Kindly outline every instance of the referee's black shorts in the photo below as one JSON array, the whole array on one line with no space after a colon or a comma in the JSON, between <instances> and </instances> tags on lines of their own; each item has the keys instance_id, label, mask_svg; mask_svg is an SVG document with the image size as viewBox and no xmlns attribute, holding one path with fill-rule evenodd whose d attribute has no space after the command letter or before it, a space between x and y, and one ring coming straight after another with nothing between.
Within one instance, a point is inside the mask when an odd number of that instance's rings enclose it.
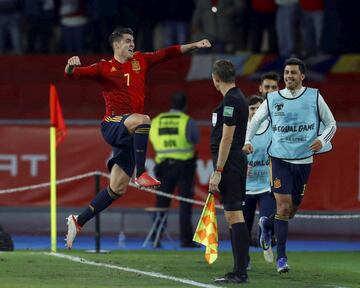
<instances>
[{"instance_id":1,"label":"referee's black shorts","mask_svg":"<svg viewBox=\"0 0 360 288\"><path fill-rule=\"evenodd\" d=\"M240 150L231 150L227 159L219 186L220 194L220 200L223 205L226 211L233 211L242 210L245 203L246 184L247 166L247 158L245 154ZM214 168L217 161L218 154L213 154Z\"/></svg>"}]
</instances>

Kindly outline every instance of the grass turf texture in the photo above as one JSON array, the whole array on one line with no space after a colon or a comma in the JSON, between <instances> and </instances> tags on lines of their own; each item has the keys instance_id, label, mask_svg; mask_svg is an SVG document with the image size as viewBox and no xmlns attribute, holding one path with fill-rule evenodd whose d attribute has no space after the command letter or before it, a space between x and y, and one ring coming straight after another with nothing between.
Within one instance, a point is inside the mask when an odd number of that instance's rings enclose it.
<instances>
[{"instance_id":1,"label":"grass turf texture","mask_svg":"<svg viewBox=\"0 0 360 288\"><path fill-rule=\"evenodd\" d=\"M160 279L144 275L102 267L91 266L86 264L73 262L67 259L62 259L39 252L26 251L0 252L0 288L49 287L154 287L195 287L170 280ZM264 261L261 253L251 253L252 269L249 273L249 284L245 287L272 287L283 288L314 287L360 287L360 269L358 269L360 260L360 252L289 252L288 256L291 269L290 273L279 275L276 271L275 264L269 264ZM107 254L93 254L80 251L58 251L67 255L80 257L90 261L135 269L150 272L156 272L166 275L214 285L213 279L224 274L232 269L232 254L228 252L221 252L218 259L213 265L209 265L204 261L204 251L118 251ZM221 287L234 287L233 283Z\"/></svg>"}]
</instances>

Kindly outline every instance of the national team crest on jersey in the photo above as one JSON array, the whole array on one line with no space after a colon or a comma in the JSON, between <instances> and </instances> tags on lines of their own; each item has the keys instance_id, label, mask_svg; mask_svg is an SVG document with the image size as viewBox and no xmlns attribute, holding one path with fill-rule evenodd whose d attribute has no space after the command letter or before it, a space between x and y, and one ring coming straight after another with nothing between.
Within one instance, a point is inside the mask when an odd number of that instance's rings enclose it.
<instances>
[{"instance_id":1,"label":"national team crest on jersey","mask_svg":"<svg viewBox=\"0 0 360 288\"><path fill-rule=\"evenodd\" d=\"M277 178L275 178L273 183L273 187L276 189L280 188L281 186L281 180Z\"/></svg>"},{"instance_id":2,"label":"national team crest on jersey","mask_svg":"<svg viewBox=\"0 0 360 288\"><path fill-rule=\"evenodd\" d=\"M114 67L112 67L110 71L110 72L114 72L118 70Z\"/></svg>"},{"instance_id":3,"label":"national team crest on jersey","mask_svg":"<svg viewBox=\"0 0 360 288\"><path fill-rule=\"evenodd\" d=\"M134 72L139 73L141 69L140 65L138 60L133 60L131 63L133 71L136 71Z\"/></svg>"},{"instance_id":4,"label":"national team crest on jersey","mask_svg":"<svg viewBox=\"0 0 360 288\"><path fill-rule=\"evenodd\" d=\"M275 107L277 111L283 110L282 109L284 106L284 104L282 103L277 103L276 102Z\"/></svg>"}]
</instances>

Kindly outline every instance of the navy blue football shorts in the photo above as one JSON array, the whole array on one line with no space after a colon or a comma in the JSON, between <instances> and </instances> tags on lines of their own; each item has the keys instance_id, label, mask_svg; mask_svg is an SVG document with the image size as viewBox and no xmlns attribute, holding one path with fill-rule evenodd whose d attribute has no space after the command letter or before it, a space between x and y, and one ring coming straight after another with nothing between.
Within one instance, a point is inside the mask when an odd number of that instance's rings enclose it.
<instances>
[{"instance_id":1,"label":"navy blue football shorts","mask_svg":"<svg viewBox=\"0 0 360 288\"><path fill-rule=\"evenodd\" d=\"M284 194L291 194L293 203L295 206L299 206L305 193L307 183L310 175L311 169L312 164L293 164L282 160L277 158L270 157L270 172L271 190L273 193Z\"/></svg>"},{"instance_id":2,"label":"navy blue football shorts","mask_svg":"<svg viewBox=\"0 0 360 288\"><path fill-rule=\"evenodd\" d=\"M224 168L219 186L220 194L220 202L223 204L225 211L232 211L243 210L245 203L245 197L247 166L247 157L241 150L237 151L231 151L230 152ZM215 166L217 162L217 156L215 153L213 156L213 162Z\"/></svg>"},{"instance_id":3,"label":"navy blue football shorts","mask_svg":"<svg viewBox=\"0 0 360 288\"><path fill-rule=\"evenodd\" d=\"M129 115L125 115L121 116L117 116L107 117L101 124L101 130L103 137L108 144L112 146L112 158L108 161L107 166L110 173L114 164L116 164L123 169L126 174L130 177L132 177L134 171L135 165L134 153L133 140L133 136L129 132L124 123L124 122Z\"/></svg>"}]
</instances>

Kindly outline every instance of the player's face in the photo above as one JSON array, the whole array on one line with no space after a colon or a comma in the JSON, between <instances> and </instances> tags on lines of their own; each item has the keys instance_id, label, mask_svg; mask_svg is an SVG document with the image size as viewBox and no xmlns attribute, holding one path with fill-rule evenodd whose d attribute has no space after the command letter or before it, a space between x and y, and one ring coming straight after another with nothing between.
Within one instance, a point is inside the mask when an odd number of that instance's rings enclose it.
<instances>
[{"instance_id":1,"label":"player's face","mask_svg":"<svg viewBox=\"0 0 360 288\"><path fill-rule=\"evenodd\" d=\"M114 42L115 53L122 58L129 59L131 59L133 56L135 47L134 38L132 35L128 34L123 34L122 38L118 41Z\"/></svg>"},{"instance_id":2,"label":"player's face","mask_svg":"<svg viewBox=\"0 0 360 288\"><path fill-rule=\"evenodd\" d=\"M304 80L305 76L306 75L302 74L300 70L298 65L286 65L284 71L284 81L287 89L288 88L290 90L296 90L301 88L302 82Z\"/></svg>"},{"instance_id":3,"label":"player's face","mask_svg":"<svg viewBox=\"0 0 360 288\"><path fill-rule=\"evenodd\" d=\"M259 92L260 92L262 96L264 96L268 93L275 91L277 91L279 89L278 84L276 80L268 79L264 79L260 86L259 87Z\"/></svg>"},{"instance_id":4,"label":"player's face","mask_svg":"<svg viewBox=\"0 0 360 288\"><path fill-rule=\"evenodd\" d=\"M261 104L262 103L258 102L254 104L249 106L249 119L250 121L258 109Z\"/></svg>"}]
</instances>

